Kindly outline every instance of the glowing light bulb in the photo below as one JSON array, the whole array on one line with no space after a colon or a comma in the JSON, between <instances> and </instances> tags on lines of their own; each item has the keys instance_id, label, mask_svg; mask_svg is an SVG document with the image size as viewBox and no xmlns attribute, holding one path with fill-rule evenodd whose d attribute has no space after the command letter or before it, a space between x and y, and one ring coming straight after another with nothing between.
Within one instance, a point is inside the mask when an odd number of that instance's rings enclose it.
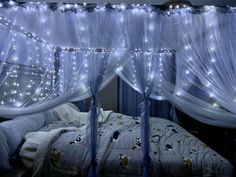
<instances>
[{"instance_id":1,"label":"glowing light bulb","mask_svg":"<svg viewBox=\"0 0 236 177\"><path fill-rule=\"evenodd\" d=\"M35 92L37 94L39 94L41 91L40 87L39 89L38 87Z\"/></svg>"},{"instance_id":2,"label":"glowing light bulb","mask_svg":"<svg viewBox=\"0 0 236 177\"><path fill-rule=\"evenodd\" d=\"M154 72L152 72L149 77L150 80L153 80L155 75Z\"/></svg>"},{"instance_id":3,"label":"glowing light bulb","mask_svg":"<svg viewBox=\"0 0 236 177\"><path fill-rule=\"evenodd\" d=\"M11 6L15 5L15 2L11 0L7 3Z\"/></svg>"},{"instance_id":4,"label":"glowing light bulb","mask_svg":"<svg viewBox=\"0 0 236 177\"><path fill-rule=\"evenodd\" d=\"M206 83L206 87L210 87L211 83L209 81Z\"/></svg>"},{"instance_id":5,"label":"glowing light bulb","mask_svg":"<svg viewBox=\"0 0 236 177\"><path fill-rule=\"evenodd\" d=\"M213 103L213 107L218 107L219 105L217 103Z\"/></svg>"},{"instance_id":6,"label":"glowing light bulb","mask_svg":"<svg viewBox=\"0 0 236 177\"><path fill-rule=\"evenodd\" d=\"M177 91L176 94L177 96L181 96L181 92L179 91Z\"/></svg>"},{"instance_id":7,"label":"glowing light bulb","mask_svg":"<svg viewBox=\"0 0 236 177\"><path fill-rule=\"evenodd\" d=\"M215 51L215 47L213 45L211 48L210 46L210 51L213 52Z\"/></svg>"},{"instance_id":8,"label":"glowing light bulb","mask_svg":"<svg viewBox=\"0 0 236 177\"><path fill-rule=\"evenodd\" d=\"M184 46L185 50L189 50L190 48L190 46L188 45L186 45Z\"/></svg>"},{"instance_id":9,"label":"glowing light bulb","mask_svg":"<svg viewBox=\"0 0 236 177\"><path fill-rule=\"evenodd\" d=\"M187 61L190 62L192 62L192 57L188 57Z\"/></svg>"},{"instance_id":10,"label":"glowing light bulb","mask_svg":"<svg viewBox=\"0 0 236 177\"><path fill-rule=\"evenodd\" d=\"M12 59L13 61L17 61L18 59L17 55L16 57L15 55Z\"/></svg>"},{"instance_id":11,"label":"glowing light bulb","mask_svg":"<svg viewBox=\"0 0 236 177\"><path fill-rule=\"evenodd\" d=\"M210 92L209 97L213 98L215 96L213 95L215 94L211 93Z\"/></svg>"},{"instance_id":12,"label":"glowing light bulb","mask_svg":"<svg viewBox=\"0 0 236 177\"><path fill-rule=\"evenodd\" d=\"M210 75L214 74L213 73L213 70L211 69L210 69L207 74Z\"/></svg>"},{"instance_id":13,"label":"glowing light bulb","mask_svg":"<svg viewBox=\"0 0 236 177\"><path fill-rule=\"evenodd\" d=\"M234 98L233 102L236 102L236 98Z\"/></svg>"},{"instance_id":14,"label":"glowing light bulb","mask_svg":"<svg viewBox=\"0 0 236 177\"><path fill-rule=\"evenodd\" d=\"M16 94L17 92L17 90L12 90L11 92L12 94Z\"/></svg>"},{"instance_id":15,"label":"glowing light bulb","mask_svg":"<svg viewBox=\"0 0 236 177\"><path fill-rule=\"evenodd\" d=\"M214 6L205 6L204 8L208 11L215 11L216 9L216 7Z\"/></svg>"},{"instance_id":16,"label":"glowing light bulb","mask_svg":"<svg viewBox=\"0 0 236 177\"><path fill-rule=\"evenodd\" d=\"M117 68L116 71L118 73L119 73L123 70L123 66L122 68L121 66Z\"/></svg>"},{"instance_id":17,"label":"glowing light bulb","mask_svg":"<svg viewBox=\"0 0 236 177\"><path fill-rule=\"evenodd\" d=\"M212 27L213 25L214 24L210 22L208 25L210 26L208 27Z\"/></svg>"},{"instance_id":18,"label":"glowing light bulb","mask_svg":"<svg viewBox=\"0 0 236 177\"><path fill-rule=\"evenodd\" d=\"M120 7L121 10L125 10L126 9L126 5L125 4L121 4Z\"/></svg>"},{"instance_id":19,"label":"glowing light bulb","mask_svg":"<svg viewBox=\"0 0 236 177\"><path fill-rule=\"evenodd\" d=\"M151 12L149 15L150 18L153 18L154 17L154 13Z\"/></svg>"},{"instance_id":20,"label":"glowing light bulb","mask_svg":"<svg viewBox=\"0 0 236 177\"><path fill-rule=\"evenodd\" d=\"M71 8L71 4L66 4L65 7L66 8L68 9Z\"/></svg>"},{"instance_id":21,"label":"glowing light bulb","mask_svg":"<svg viewBox=\"0 0 236 177\"><path fill-rule=\"evenodd\" d=\"M20 107L22 103L18 102L16 102L15 105L16 107Z\"/></svg>"},{"instance_id":22,"label":"glowing light bulb","mask_svg":"<svg viewBox=\"0 0 236 177\"><path fill-rule=\"evenodd\" d=\"M212 63L215 63L216 61L215 57L214 59L213 57L211 60Z\"/></svg>"}]
</instances>

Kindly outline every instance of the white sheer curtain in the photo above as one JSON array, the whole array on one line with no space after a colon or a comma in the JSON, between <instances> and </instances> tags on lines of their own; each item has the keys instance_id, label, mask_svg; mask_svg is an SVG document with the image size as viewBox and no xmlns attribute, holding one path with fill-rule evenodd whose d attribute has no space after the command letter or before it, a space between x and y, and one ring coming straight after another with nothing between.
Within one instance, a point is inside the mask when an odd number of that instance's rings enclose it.
<instances>
[{"instance_id":1,"label":"white sheer curtain","mask_svg":"<svg viewBox=\"0 0 236 177\"><path fill-rule=\"evenodd\" d=\"M174 57L173 59L174 53L170 52L166 53L162 51L146 51L135 51L131 53L131 58L124 66L117 69L116 71L119 76L128 84L134 89L139 92L143 95L143 101L140 105L141 111L141 137L143 158L144 170L143 176L148 177L152 170L151 161L149 154L150 149L149 145L150 139L149 113L149 108L150 104L149 100L151 95L154 95L156 99L163 100L164 96L162 90L162 83L164 79L167 82L173 82L175 81L170 79L173 78L173 73L164 71L166 66L169 72L172 65L172 61L174 64ZM154 93L154 88L158 90ZM138 41L138 37L136 40Z\"/></svg>"},{"instance_id":2,"label":"white sheer curtain","mask_svg":"<svg viewBox=\"0 0 236 177\"><path fill-rule=\"evenodd\" d=\"M115 20L119 14L109 11L105 11L105 6L97 7L90 12L89 9L81 9L76 13L72 11L61 12L60 8L53 12L49 9L44 9L42 4L34 4L26 8L16 7L1 12L2 18L3 31L13 33L14 38L22 37L21 43L25 44L28 39L30 52L26 52L20 43L14 47L22 51L23 56L19 54L15 48L13 51L14 57L10 56L10 52L3 48L1 52L7 52L4 62L13 62L13 66L23 65L28 67L25 72L29 70L34 70L26 76L28 77L37 77L30 80L36 83L39 73L34 74L38 69L43 72L41 77L48 79L45 81L41 78L38 79L40 83L32 84L16 83L18 88L15 88L14 95L8 94L9 98L1 99L5 101L0 108L1 115L5 115L9 116L37 112L61 104L67 101L84 99L89 96L92 96L88 129L88 135L87 142L90 147L91 161L91 166L89 174L90 177L96 177L96 159L97 137L98 102L97 95L100 89L106 85L111 80L114 75L114 70L123 63L121 57L125 53L124 46L124 42L121 34L122 30ZM19 90L25 90L29 85L33 93L29 92L29 94L21 93L23 97L21 101L28 104L19 104ZM2 36L6 42L7 46L12 47L12 37L8 38ZM1 87L6 85L6 80L12 76L5 73L6 79L2 79ZM19 78L27 82L25 75L17 73L16 78ZM33 63L28 63L26 59L33 58ZM42 55L48 50L51 58L47 55ZM7 73L11 70L4 66L3 66ZM44 76L48 73L52 73L52 77ZM36 51L31 51L30 47L36 48ZM21 13L27 16L19 18ZM34 93L37 93L37 99L34 99ZM16 84L10 83L10 88ZM39 17L41 17L39 23L37 23ZM13 103L9 100L14 98ZM34 102L30 101L32 97ZM46 29L49 25L50 29ZM16 21L17 25L13 22ZM48 67L52 70L47 69Z\"/></svg>"},{"instance_id":3,"label":"white sheer curtain","mask_svg":"<svg viewBox=\"0 0 236 177\"><path fill-rule=\"evenodd\" d=\"M176 50L176 85L170 85L165 90L165 96L181 110L196 119L207 124L224 127L234 128L236 127L235 106L235 87L236 83L235 66L236 66L235 59L236 54L235 50L236 46L236 39L233 37L236 31L236 18L232 8L230 9L223 9L209 6L202 9L197 14L195 9L191 9L196 12L191 14L187 9L183 10L174 10L172 14L165 23L175 24L176 36L177 45L172 47ZM170 94L168 90L169 88L171 93L175 87L175 94Z\"/></svg>"},{"instance_id":4,"label":"white sheer curtain","mask_svg":"<svg viewBox=\"0 0 236 177\"><path fill-rule=\"evenodd\" d=\"M140 105L141 111L141 135L142 149L144 170L143 173L143 177L148 177L152 173L153 169L151 159L149 155L150 149L150 136L149 113L149 108L150 104L149 100L151 96L156 96L153 98L160 100L166 99L165 98L162 91L162 83L164 79L165 81L174 84L175 80L175 75L173 67L175 62L174 61L174 50L166 49L166 43L162 43L159 35L162 30L160 27L158 19L162 17L156 12L154 14L148 6L146 9L135 8L131 10L123 10L123 16L121 16L121 21L123 21L124 27L124 33L127 45L130 47L130 54L129 59L124 66L117 68L116 72L119 76L123 80L130 86L134 89L139 92L143 95L143 101Z\"/></svg>"},{"instance_id":5,"label":"white sheer curtain","mask_svg":"<svg viewBox=\"0 0 236 177\"><path fill-rule=\"evenodd\" d=\"M105 5L98 6L91 11L82 7L77 12L71 11L62 12L60 8L53 10L46 8L46 4L30 3L22 6L16 6L9 8L0 8L0 37L3 42L0 47L1 55L1 80L0 84L2 97L1 101L0 112L1 116L12 116L37 112L54 107L67 101L84 99L90 96L95 91L97 92L107 84L114 75L114 70L121 62L119 58L124 51L122 48L124 44L121 33L122 29L115 19L121 14L105 10ZM106 62L105 72L100 73L103 65L98 63L102 61ZM98 82L93 82L99 74L103 78ZM95 86L97 90L94 90Z\"/></svg>"}]
</instances>

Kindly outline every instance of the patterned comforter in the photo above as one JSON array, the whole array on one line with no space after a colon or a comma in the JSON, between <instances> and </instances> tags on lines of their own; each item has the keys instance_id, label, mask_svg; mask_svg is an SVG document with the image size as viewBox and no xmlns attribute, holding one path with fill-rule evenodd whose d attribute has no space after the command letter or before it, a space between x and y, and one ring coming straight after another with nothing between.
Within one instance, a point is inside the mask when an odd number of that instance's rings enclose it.
<instances>
[{"instance_id":1,"label":"patterned comforter","mask_svg":"<svg viewBox=\"0 0 236 177\"><path fill-rule=\"evenodd\" d=\"M225 159L198 139L176 124L167 120L159 118L150 118L151 134L150 145L151 151L150 156L152 160L152 177L200 177L227 177L232 176L233 168L231 164ZM98 164L97 169L101 177L137 177L142 176L143 167L142 162L141 144L140 135L140 118L132 117L116 113L111 113L109 119L104 123L100 124L98 133L99 145L97 148L97 160ZM48 131L61 127L74 126L78 128L75 130L62 131L52 138L43 153L44 158L39 159L35 159L34 166L34 176L49 177L60 177L77 176L86 177L89 169L90 156L88 147L89 145L85 127L81 124L70 122L54 122L41 130ZM42 170L37 170L39 166L43 167Z\"/></svg>"}]
</instances>

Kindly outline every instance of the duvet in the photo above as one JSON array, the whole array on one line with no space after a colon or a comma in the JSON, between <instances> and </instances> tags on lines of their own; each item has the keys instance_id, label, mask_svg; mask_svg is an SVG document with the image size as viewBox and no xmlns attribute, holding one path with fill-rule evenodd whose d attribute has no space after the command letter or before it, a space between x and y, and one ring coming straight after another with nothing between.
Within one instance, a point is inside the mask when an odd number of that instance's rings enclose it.
<instances>
[{"instance_id":1,"label":"duvet","mask_svg":"<svg viewBox=\"0 0 236 177\"><path fill-rule=\"evenodd\" d=\"M232 176L233 172L233 168L230 163L205 144L182 128L176 124L167 120L159 118L150 118L151 133L150 144L151 151L150 156L152 160L152 176L155 177L211 177L211 176L226 177ZM89 150L89 144L87 132L87 125L80 122L58 121L46 126L38 132L34 132L31 139L23 145L21 155L27 165L31 155L27 150L35 149L36 154L32 161L33 177L66 177L71 176L86 177L89 170L90 155ZM100 123L98 132L97 163L97 171L100 177L141 177L143 169L141 147L142 143L140 139L140 118L127 116L116 113L110 113L106 122ZM34 137L37 137L37 133L44 134L41 142L36 146L33 146Z\"/></svg>"}]
</instances>

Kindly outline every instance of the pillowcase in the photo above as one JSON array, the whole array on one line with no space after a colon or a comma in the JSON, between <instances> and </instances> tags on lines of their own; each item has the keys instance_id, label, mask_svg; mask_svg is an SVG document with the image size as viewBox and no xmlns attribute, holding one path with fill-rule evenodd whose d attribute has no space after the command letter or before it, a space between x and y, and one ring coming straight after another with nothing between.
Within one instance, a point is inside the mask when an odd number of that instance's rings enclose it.
<instances>
[{"instance_id":1,"label":"pillowcase","mask_svg":"<svg viewBox=\"0 0 236 177\"><path fill-rule=\"evenodd\" d=\"M79 117L80 110L79 110L77 106L72 103L67 103L62 105L61 105L53 109L52 110L59 120L69 121L73 121L80 120Z\"/></svg>"},{"instance_id":2,"label":"pillowcase","mask_svg":"<svg viewBox=\"0 0 236 177\"><path fill-rule=\"evenodd\" d=\"M80 121L83 123L87 124L89 121L89 117L90 112L79 112L79 110L77 106L72 103L67 103L53 109L53 111L58 118L59 119L65 121ZM98 119L99 123L103 123L106 122L109 116L113 111L104 111L101 107L99 111L99 115Z\"/></svg>"}]
</instances>

